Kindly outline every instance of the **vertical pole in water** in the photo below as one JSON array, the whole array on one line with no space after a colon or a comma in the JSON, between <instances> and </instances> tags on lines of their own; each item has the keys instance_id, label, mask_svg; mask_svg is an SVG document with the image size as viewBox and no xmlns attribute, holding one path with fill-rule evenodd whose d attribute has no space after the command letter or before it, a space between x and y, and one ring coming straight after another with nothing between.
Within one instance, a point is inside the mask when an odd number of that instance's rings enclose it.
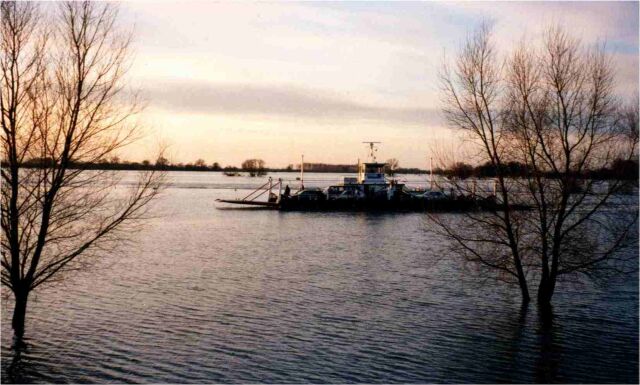
<instances>
[{"instance_id":1,"label":"vertical pole in water","mask_svg":"<svg viewBox=\"0 0 640 385\"><path fill-rule=\"evenodd\" d=\"M433 176L432 157L430 157L430 191L433 191Z\"/></svg>"},{"instance_id":2,"label":"vertical pole in water","mask_svg":"<svg viewBox=\"0 0 640 385\"><path fill-rule=\"evenodd\" d=\"M476 192L477 182L474 178L472 186L472 195L474 199L476 196Z\"/></svg>"},{"instance_id":3,"label":"vertical pole in water","mask_svg":"<svg viewBox=\"0 0 640 385\"><path fill-rule=\"evenodd\" d=\"M272 197L271 196L272 190L272 177L269 177L268 182L269 180L269 194L268 198Z\"/></svg>"},{"instance_id":4,"label":"vertical pole in water","mask_svg":"<svg viewBox=\"0 0 640 385\"><path fill-rule=\"evenodd\" d=\"M302 155L301 158L300 178L300 185L301 185L300 189L301 191L304 187L303 181L304 169L304 155Z\"/></svg>"},{"instance_id":5,"label":"vertical pole in water","mask_svg":"<svg viewBox=\"0 0 640 385\"><path fill-rule=\"evenodd\" d=\"M282 192L282 178L278 178L279 190L278 196L278 200L282 199L281 198Z\"/></svg>"}]
</instances>

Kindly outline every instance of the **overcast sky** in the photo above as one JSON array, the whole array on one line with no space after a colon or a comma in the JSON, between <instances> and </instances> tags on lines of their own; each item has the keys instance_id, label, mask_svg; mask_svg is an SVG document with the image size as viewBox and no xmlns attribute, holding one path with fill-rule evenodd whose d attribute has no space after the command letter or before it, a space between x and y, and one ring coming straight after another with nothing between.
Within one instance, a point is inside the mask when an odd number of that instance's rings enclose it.
<instances>
[{"instance_id":1,"label":"overcast sky","mask_svg":"<svg viewBox=\"0 0 640 385\"><path fill-rule=\"evenodd\" d=\"M170 155L174 162L192 162L199 158L238 166L245 158L256 157L266 160L268 166L283 166L298 162L302 153L308 162L353 163L367 152L361 142L367 140L381 141L380 158L397 158L402 166L426 167L432 147L450 145L453 134L441 124L436 75L445 55L450 57L458 50L466 36L484 20L492 20L498 49L505 54L526 35L528 41L535 41L549 23L559 23L589 44L606 38L608 50L615 56L620 94L630 94L638 90L638 3L610 2L523 3L375 2L271 3L183 1L178 2L131 2L122 4L122 22L135 24L135 61L130 73L131 84L141 89L149 104L143 117L149 133L148 139L129 149L123 156L136 161L148 157L158 141L170 144Z\"/></svg>"}]
</instances>

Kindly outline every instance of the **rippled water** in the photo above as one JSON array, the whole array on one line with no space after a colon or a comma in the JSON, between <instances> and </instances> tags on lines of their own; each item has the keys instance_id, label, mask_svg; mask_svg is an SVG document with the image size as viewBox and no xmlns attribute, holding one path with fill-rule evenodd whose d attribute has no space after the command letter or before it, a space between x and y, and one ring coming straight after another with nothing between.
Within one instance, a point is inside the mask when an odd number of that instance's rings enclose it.
<instances>
[{"instance_id":1,"label":"rippled water","mask_svg":"<svg viewBox=\"0 0 640 385\"><path fill-rule=\"evenodd\" d=\"M535 304L521 310L516 288L481 282L454 257L443 254L444 244L425 231L425 214L304 213L251 210L216 209L214 199L240 197L244 190L233 189L261 183L247 178L232 178L212 173L170 173L170 186L155 207L161 216L152 220L138 238L137 246L107 258L90 271L32 295L27 320L28 349L17 356L11 348L10 312L12 303L3 287L2 318L2 382L225 382L260 383L519 382L638 382L638 276L621 279L603 289L589 285L561 285L556 296L552 328L541 323ZM308 175L307 185L337 180L338 175ZM425 176L413 177L409 181L424 181Z\"/></svg>"}]
</instances>

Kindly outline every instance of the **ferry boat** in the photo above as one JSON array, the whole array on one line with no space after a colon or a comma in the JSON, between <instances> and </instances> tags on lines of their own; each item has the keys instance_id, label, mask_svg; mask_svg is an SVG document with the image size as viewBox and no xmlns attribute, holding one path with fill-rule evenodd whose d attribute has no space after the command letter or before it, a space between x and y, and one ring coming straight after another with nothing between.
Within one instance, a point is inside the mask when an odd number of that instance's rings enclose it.
<instances>
[{"instance_id":1,"label":"ferry boat","mask_svg":"<svg viewBox=\"0 0 640 385\"><path fill-rule=\"evenodd\" d=\"M480 197L475 195L455 194L453 190L447 193L433 189L417 191L411 190L404 184L395 179L388 178L386 174L387 164L376 160L375 154L377 150L374 145L380 142L363 142L369 145L371 162L358 162L358 172L356 177L344 177L342 183L331 185L323 189L302 187L296 192L292 194L288 189L283 192L283 184L281 179L276 181L272 179L240 200L218 200L219 202L244 205L263 206L283 210L321 210L412 211L464 211L476 209L499 209L495 201L495 196ZM304 185L303 171L304 161L302 161L300 183ZM266 202L258 199L268 192Z\"/></svg>"}]
</instances>

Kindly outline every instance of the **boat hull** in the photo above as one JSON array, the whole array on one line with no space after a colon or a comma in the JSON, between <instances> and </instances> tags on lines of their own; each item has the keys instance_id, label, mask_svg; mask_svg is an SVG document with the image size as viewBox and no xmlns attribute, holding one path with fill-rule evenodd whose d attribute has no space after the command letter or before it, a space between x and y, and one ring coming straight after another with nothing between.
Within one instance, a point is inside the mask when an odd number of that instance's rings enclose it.
<instances>
[{"instance_id":1,"label":"boat hull","mask_svg":"<svg viewBox=\"0 0 640 385\"><path fill-rule=\"evenodd\" d=\"M291 199L283 199L279 204L279 209L285 211L386 211L409 212L457 212L480 211L499 211L504 208L497 204L492 200L484 199L457 199L435 200L416 199L391 201L389 200L331 200L299 201ZM523 206L511 206L511 209L518 210L525 210L529 207Z\"/></svg>"}]
</instances>

